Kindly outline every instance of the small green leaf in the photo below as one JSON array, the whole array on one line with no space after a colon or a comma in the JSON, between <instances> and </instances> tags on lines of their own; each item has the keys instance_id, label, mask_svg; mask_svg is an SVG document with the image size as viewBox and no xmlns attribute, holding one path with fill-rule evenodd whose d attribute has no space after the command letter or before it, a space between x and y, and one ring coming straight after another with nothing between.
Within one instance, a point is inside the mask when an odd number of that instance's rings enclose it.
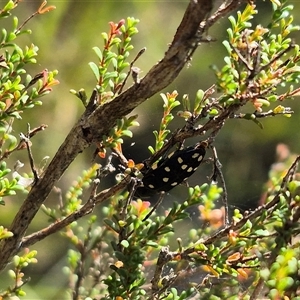
<instances>
[{"instance_id":1,"label":"small green leaf","mask_svg":"<svg viewBox=\"0 0 300 300\"><path fill-rule=\"evenodd\" d=\"M126 240L122 240L120 244L125 248L128 248L129 246L129 242Z\"/></svg>"},{"instance_id":2,"label":"small green leaf","mask_svg":"<svg viewBox=\"0 0 300 300\"><path fill-rule=\"evenodd\" d=\"M100 77L100 74L98 66L93 62L89 62L89 65L93 72L95 76L97 81L99 81Z\"/></svg>"},{"instance_id":3,"label":"small green leaf","mask_svg":"<svg viewBox=\"0 0 300 300\"><path fill-rule=\"evenodd\" d=\"M123 130L122 133L124 136L127 136L131 138L133 137L133 133L129 130Z\"/></svg>"},{"instance_id":4,"label":"small green leaf","mask_svg":"<svg viewBox=\"0 0 300 300\"><path fill-rule=\"evenodd\" d=\"M286 276L288 277L281 278L279 282L278 283L277 288L282 291L284 291L293 286L294 282L294 279L292 277Z\"/></svg>"},{"instance_id":5,"label":"small green leaf","mask_svg":"<svg viewBox=\"0 0 300 300\"><path fill-rule=\"evenodd\" d=\"M16 34L14 32L10 32L8 35L7 40L5 41L9 42L15 39L16 38Z\"/></svg>"},{"instance_id":6,"label":"small green leaf","mask_svg":"<svg viewBox=\"0 0 300 300\"><path fill-rule=\"evenodd\" d=\"M14 1L10 0L8 2L3 9L4 13L5 12L9 11L13 9L15 5L14 6Z\"/></svg>"},{"instance_id":7,"label":"small green leaf","mask_svg":"<svg viewBox=\"0 0 300 300\"><path fill-rule=\"evenodd\" d=\"M101 62L102 58L103 60L103 56L101 51L98 47L94 47L92 48Z\"/></svg>"},{"instance_id":8,"label":"small green leaf","mask_svg":"<svg viewBox=\"0 0 300 300\"><path fill-rule=\"evenodd\" d=\"M268 230L258 229L260 230L256 230L255 233L255 234L259 236L263 236L267 237L270 236L270 232Z\"/></svg>"},{"instance_id":9,"label":"small green leaf","mask_svg":"<svg viewBox=\"0 0 300 300\"><path fill-rule=\"evenodd\" d=\"M263 129L263 124L256 119L251 119L252 121L262 129Z\"/></svg>"}]
</instances>

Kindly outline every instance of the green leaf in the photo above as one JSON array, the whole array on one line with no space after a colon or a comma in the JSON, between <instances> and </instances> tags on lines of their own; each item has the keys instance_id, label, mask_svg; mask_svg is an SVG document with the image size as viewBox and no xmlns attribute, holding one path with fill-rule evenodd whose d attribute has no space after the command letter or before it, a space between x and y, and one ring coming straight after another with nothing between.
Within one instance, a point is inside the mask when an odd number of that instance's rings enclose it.
<instances>
[{"instance_id":1,"label":"green leaf","mask_svg":"<svg viewBox=\"0 0 300 300\"><path fill-rule=\"evenodd\" d=\"M93 49L100 61L102 61L103 57L102 52L98 47L94 47L91 49Z\"/></svg>"},{"instance_id":2,"label":"green leaf","mask_svg":"<svg viewBox=\"0 0 300 300\"><path fill-rule=\"evenodd\" d=\"M255 234L259 236L263 236L267 237L270 236L270 232L268 230L258 229L260 230L256 230L255 233Z\"/></svg>"},{"instance_id":3,"label":"green leaf","mask_svg":"<svg viewBox=\"0 0 300 300\"><path fill-rule=\"evenodd\" d=\"M112 71L114 72L108 72L104 74L103 79L106 80L111 78L115 78L118 77L118 72L116 71Z\"/></svg>"},{"instance_id":4,"label":"green leaf","mask_svg":"<svg viewBox=\"0 0 300 300\"><path fill-rule=\"evenodd\" d=\"M232 48L228 41L226 40L222 42L224 43L223 44L229 54L233 53L232 52ZM229 57L227 62L225 59L224 59L227 64L230 64L231 63L229 59Z\"/></svg>"},{"instance_id":5,"label":"green leaf","mask_svg":"<svg viewBox=\"0 0 300 300\"><path fill-rule=\"evenodd\" d=\"M251 119L252 121L262 129L263 129L263 124L256 119Z\"/></svg>"},{"instance_id":6,"label":"green leaf","mask_svg":"<svg viewBox=\"0 0 300 300\"><path fill-rule=\"evenodd\" d=\"M148 146L148 150L149 150L151 154L154 154L155 152L154 148L152 146Z\"/></svg>"},{"instance_id":7,"label":"green leaf","mask_svg":"<svg viewBox=\"0 0 300 300\"><path fill-rule=\"evenodd\" d=\"M17 29L18 25L18 19L19 18L15 17L13 19L13 30L15 31Z\"/></svg>"},{"instance_id":8,"label":"green leaf","mask_svg":"<svg viewBox=\"0 0 300 300\"><path fill-rule=\"evenodd\" d=\"M93 72L95 76L97 81L99 81L100 77L100 74L98 66L93 62L89 62L89 65L92 70L92 72Z\"/></svg>"},{"instance_id":9,"label":"green leaf","mask_svg":"<svg viewBox=\"0 0 300 300\"><path fill-rule=\"evenodd\" d=\"M8 2L3 9L4 13L5 12L12 10L14 7L14 1L10 0Z\"/></svg>"},{"instance_id":10,"label":"green leaf","mask_svg":"<svg viewBox=\"0 0 300 300\"><path fill-rule=\"evenodd\" d=\"M284 291L293 286L294 282L294 279L292 277L286 276L288 277L281 278L280 281L279 281L277 286L278 290Z\"/></svg>"},{"instance_id":11,"label":"green leaf","mask_svg":"<svg viewBox=\"0 0 300 300\"><path fill-rule=\"evenodd\" d=\"M129 246L129 242L126 240L122 240L120 244L125 248L128 248Z\"/></svg>"},{"instance_id":12,"label":"green leaf","mask_svg":"<svg viewBox=\"0 0 300 300\"><path fill-rule=\"evenodd\" d=\"M130 130L123 130L122 133L124 136L128 136L128 137L132 138L133 134Z\"/></svg>"},{"instance_id":13,"label":"green leaf","mask_svg":"<svg viewBox=\"0 0 300 300\"><path fill-rule=\"evenodd\" d=\"M10 32L8 35L7 40L5 41L9 42L15 39L16 38L16 34L14 32Z\"/></svg>"}]
</instances>

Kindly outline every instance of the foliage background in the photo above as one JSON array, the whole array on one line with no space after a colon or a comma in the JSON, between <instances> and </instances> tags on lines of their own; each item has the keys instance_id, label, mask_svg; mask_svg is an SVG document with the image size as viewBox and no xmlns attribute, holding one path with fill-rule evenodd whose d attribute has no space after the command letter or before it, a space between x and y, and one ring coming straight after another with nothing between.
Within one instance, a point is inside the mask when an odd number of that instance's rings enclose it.
<instances>
[{"instance_id":1,"label":"foliage background","mask_svg":"<svg viewBox=\"0 0 300 300\"><path fill-rule=\"evenodd\" d=\"M21 132L25 132L29 121L32 128L43 123L50 125L46 131L34 137L32 151L37 164L48 154L51 159L74 123L83 111L83 106L68 90L84 88L87 92L91 92L94 86L94 77L87 63L97 59L91 47L102 45L101 32L107 30L109 21L117 22L121 19L130 16L140 19L139 34L135 36L133 41L136 53L144 46L148 49L135 64L142 70L141 77L162 57L172 39L188 1L113 1L63 0L61 1L48 1L48 5L55 5L57 9L48 14L34 18L28 26L34 31L32 35L23 37L24 44L34 43L40 48L38 58L39 64L34 66L33 74L46 68L50 70L58 69L60 85L55 87L52 93L43 100L43 106L26 112L16 128ZM243 210L256 206L261 196L263 183L267 180L268 171L275 158L275 148L278 143L286 143L293 152L300 153L299 109L300 105L297 99L289 104L296 113L292 118L277 117L262 120L264 131L253 123L235 119L227 123L215 143L226 180L230 204L233 207L237 206ZM26 287L27 299L63 299L62 292L66 285L66 278L61 270L65 264L66 249L62 238L57 234L34 246L38 251L38 264L27 270L32 279ZM229 22L224 18L208 34L217 41L204 44L198 48L189 67L185 69L175 81L166 91L171 92L176 89L180 96L187 93L192 99L199 88L205 89L215 82L214 72L209 68L213 64L220 67L224 64L222 60L226 52L222 45ZM158 95L138 108L140 127L135 129L134 139L135 145L131 146L131 140L124 144L124 153L138 162L148 157L147 147L154 138L152 132L158 126L162 110L162 99ZM83 153L70 168L58 184L63 193L84 168L88 168L94 152L90 149ZM7 200L6 215L0 214L1 221L7 226L23 200L23 195ZM24 0L17 9L20 22L36 10L41 2L36 0ZM259 14L256 19L257 23L267 24L270 11L270 2L257 1ZM209 166L205 166L189 179L190 185L203 183L210 170ZM178 187L166 197L166 201L179 200L186 192L184 187ZM36 218L32 232L48 224L47 219L41 212ZM27 161L26 151L15 153L10 159L11 168L17 159ZM300 3L296 1L290 1L295 7L293 15L300 25ZM51 193L47 204L57 202L57 194ZM179 123L174 123L174 128L180 127ZM25 166L24 171L30 171L29 166ZM4 5L7 1L0 1L0 6ZM4 22L1 26L11 26ZM299 42L299 32L295 39ZM188 144L197 142L191 139Z\"/></svg>"}]
</instances>

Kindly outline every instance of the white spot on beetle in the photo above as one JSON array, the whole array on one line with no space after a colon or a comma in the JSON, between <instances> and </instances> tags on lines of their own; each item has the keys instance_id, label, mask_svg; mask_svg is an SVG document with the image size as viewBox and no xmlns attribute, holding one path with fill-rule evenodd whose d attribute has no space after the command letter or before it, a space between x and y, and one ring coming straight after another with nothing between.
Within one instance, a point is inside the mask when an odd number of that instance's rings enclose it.
<instances>
[{"instance_id":1,"label":"white spot on beetle","mask_svg":"<svg viewBox=\"0 0 300 300\"><path fill-rule=\"evenodd\" d=\"M192 156L192 158L196 158L201 154L197 153L194 153Z\"/></svg>"},{"instance_id":2,"label":"white spot on beetle","mask_svg":"<svg viewBox=\"0 0 300 300\"><path fill-rule=\"evenodd\" d=\"M175 186L179 184L177 182L173 182L171 185L171 186Z\"/></svg>"},{"instance_id":3,"label":"white spot on beetle","mask_svg":"<svg viewBox=\"0 0 300 300\"><path fill-rule=\"evenodd\" d=\"M151 184L149 184L148 187L152 189L154 189L154 186Z\"/></svg>"},{"instance_id":4,"label":"white spot on beetle","mask_svg":"<svg viewBox=\"0 0 300 300\"><path fill-rule=\"evenodd\" d=\"M173 156L174 152L171 153L166 157L171 158Z\"/></svg>"},{"instance_id":5,"label":"white spot on beetle","mask_svg":"<svg viewBox=\"0 0 300 300\"><path fill-rule=\"evenodd\" d=\"M187 170L187 172L192 172L193 170L192 166L191 168L190 166Z\"/></svg>"},{"instance_id":6,"label":"white spot on beetle","mask_svg":"<svg viewBox=\"0 0 300 300\"><path fill-rule=\"evenodd\" d=\"M166 167L163 169L167 172L170 172L172 170L168 167Z\"/></svg>"},{"instance_id":7,"label":"white spot on beetle","mask_svg":"<svg viewBox=\"0 0 300 300\"><path fill-rule=\"evenodd\" d=\"M152 170L158 169L156 168L158 167L157 164L155 164L152 166Z\"/></svg>"},{"instance_id":8,"label":"white spot on beetle","mask_svg":"<svg viewBox=\"0 0 300 300\"><path fill-rule=\"evenodd\" d=\"M201 161L203 158L203 156L199 156L198 159L198 161Z\"/></svg>"},{"instance_id":9,"label":"white spot on beetle","mask_svg":"<svg viewBox=\"0 0 300 300\"><path fill-rule=\"evenodd\" d=\"M185 165L185 164L181 166L181 169L185 170L188 166L189 165Z\"/></svg>"},{"instance_id":10,"label":"white spot on beetle","mask_svg":"<svg viewBox=\"0 0 300 300\"><path fill-rule=\"evenodd\" d=\"M163 179L164 182L168 182L169 180L170 179L166 177L164 178Z\"/></svg>"},{"instance_id":11,"label":"white spot on beetle","mask_svg":"<svg viewBox=\"0 0 300 300\"><path fill-rule=\"evenodd\" d=\"M179 156L177 160L180 164L183 163L183 159L180 157Z\"/></svg>"}]
</instances>

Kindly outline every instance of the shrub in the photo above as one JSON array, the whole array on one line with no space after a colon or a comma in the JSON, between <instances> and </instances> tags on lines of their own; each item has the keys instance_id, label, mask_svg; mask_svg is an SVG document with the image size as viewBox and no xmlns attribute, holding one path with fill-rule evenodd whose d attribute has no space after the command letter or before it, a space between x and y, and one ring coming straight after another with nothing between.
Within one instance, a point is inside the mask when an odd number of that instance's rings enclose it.
<instances>
[{"instance_id":1,"label":"shrub","mask_svg":"<svg viewBox=\"0 0 300 300\"><path fill-rule=\"evenodd\" d=\"M23 272L28 265L37 262L37 250L28 250L32 245L59 231L69 244L67 266L63 269L69 280L68 294L74 299L239 299L254 299L265 296L271 299L296 299L299 294L299 247L297 239L299 232L299 183L297 171L299 156L292 154L282 145L277 148L281 159L273 166L259 207L252 211L229 210L226 181L214 142L228 120L246 120L262 127L261 119L269 117L291 116L294 112L284 103L299 94L299 46L291 37L291 33L300 29L293 24L292 7L285 1L272 0L273 13L269 25L254 25L257 8L251 1L235 16L229 16L228 38L222 43L227 51L223 67L214 67L217 83L206 90L199 89L193 98L184 93L181 98L177 91L162 93L163 109L161 121L154 133L155 143L148 146L150 156L142 162L127 158L122 151L123 138L135 139L131 128L139 125L135 116L127 116L134 108L170 84L190 59L201 42L208 40L206 32L219 19L239 6L239 1L225 2L216 11L212 11L211 1L189 2L183 19L165 56L142 79L136 63L146 49L142 49L132 60L133 40L139 21L132 17L109 23L109 31L101 34L105 45L93 48L97 61L88 64L95 78L94 92L70 90L81 101L85 110L66 138L49 165L42 171L37 168L31 150L33 137L45 129L46 125L30 128L18 138L13 128L25 111L42 104L41 98L51 92L52 86L58 84L57 71L44 70L34 75L29 75L29 66L36 63L37 46L20 47L17 42L20 35L31 33L24 28L32 18L55 9L44 1L35 13L20 25L14 11L21 1L9 1L0 12L1 19L10 18L14 24L10 30L2 29L0 65L1 71L1 125L0 203L4 212L7 197L21 196L20 190L27 195L8 229L0 225L0 265L2 271L8 265L8 274L13 282L9 287L1 287L0 299L25 295L27 279ZM65 170L83 150L96 145L95 157L101 163L94 163L82 173L65 194L61 193L59 204L54 207L45 204L45 200ZM174 203L163 214L158 208L166 193L189 177L203 161L205 154L212 171L203 184L187 188L186 198ZM8 166L7 159L16 151L28 151L31 174L19 174L20 163L16 164L13 172ZM25 235L37 211L42 211L49 219L49 225L41 230ZM198 211L201 226L190 225L191 211ZM188 230L183 238L173 238L180 225ZM185 145L185 141L193 137L199 137L201 141L191 146ZM114 182L107 188L103 185L103 179L111 178ZM184 119L184 125L176 130L171 130L171 124L180 124ZM130 79L134 83L127 88ZM96 211L99 206L101 214Z\"/></svg>"}]
</instances>

